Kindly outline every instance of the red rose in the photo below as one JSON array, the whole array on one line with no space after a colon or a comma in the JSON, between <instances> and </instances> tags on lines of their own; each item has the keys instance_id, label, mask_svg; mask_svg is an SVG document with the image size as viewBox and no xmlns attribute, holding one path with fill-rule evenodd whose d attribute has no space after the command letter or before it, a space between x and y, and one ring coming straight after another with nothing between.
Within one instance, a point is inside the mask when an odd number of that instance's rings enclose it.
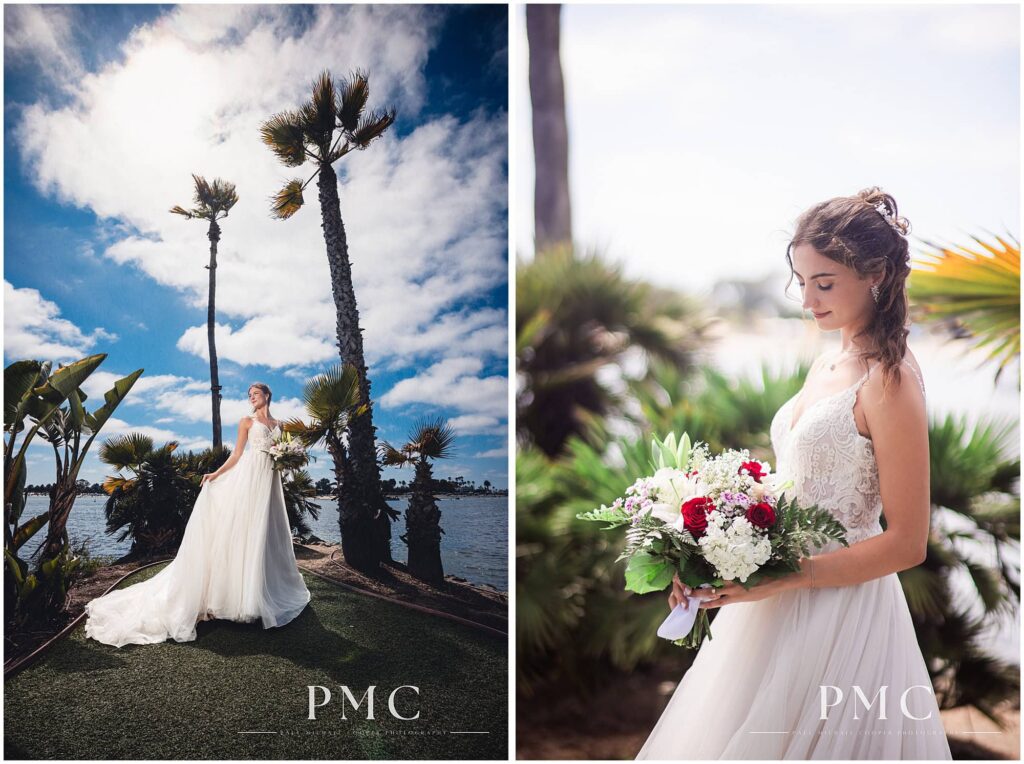
<instances>
[{"instance_id":1,"label":"red rose","mask_svg":"<svg viewBox=\"0 0 1024 764\"><path fill-rule=\"evenodd\" d=\"M740 475L745 470L757 483L761 483L763 477L767 474L764 470L761 464L755 461L749 461L741 464L740 471Z\"/></svg>"},{"instance_id":2,"label":"red rose","mask_svg":"<svg viewBox=\"0 0 1024 764\"><path fill-rule=\"evenodd\" d=\"M707 514L715 508L713 500L708 497L697 497L684 502L681 507L681 513L684 519L684 527L696 538L702 536L706 530L707 524Z\"/></svg>"},{"instance_id":3,"label":"red rose","mask_svg":"<svg viewBox=\"0 0 1024 764\"><path fill-rule=\"evenodd\" d=\"M769 529L775 524L776 520L775 512L772 506L765 502L760 502L749 507L746 516L749 522L755 526L764 529Z\"/></svg>"}]
</instances>

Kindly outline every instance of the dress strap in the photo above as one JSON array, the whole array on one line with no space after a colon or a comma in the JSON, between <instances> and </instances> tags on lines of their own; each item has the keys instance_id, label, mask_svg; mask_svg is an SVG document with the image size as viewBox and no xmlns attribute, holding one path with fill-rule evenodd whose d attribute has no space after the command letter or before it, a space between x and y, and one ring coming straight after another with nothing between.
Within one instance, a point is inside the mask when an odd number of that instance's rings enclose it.
<instances>
[{"instance_id":1,"label":"dress strap","mask_svg":"<svg viewBox=\"0 0 1024 764\"><path fill-rule=\"evenodd\" d=\"M859 390L862 385L868 380L870 375L872 371L881 364L876 363L869 366L868 370L865 373L860 379L854 386L854 390Z\"/></svg>"},{"instance_id":2,"label":"dress strap","mask_svg":"<svg viewBox=\"0 0 1024 764\"><path fill-rule=\"evenodd\" d=\"M905 358L900 365L905 365L910 369L917 381L922 392L922 395L926 397L926 393L922 377L914 367ZM854 386L857 391L868 379L872 371L873 371L881 364L877 363L871 365L867 371Z\"/></svg>"},{"instance_id":3,"label":"dress strap","mask_svg":"<svg viewBox=\"0 0 1024 764\"><path fill-rule=\"evenodd\" d=\"M906 365L911 371L917 380L919 384L923 396L926 397L926 392L922 377L912 364L910 364L905 358L901 365Z\"/></svg>"}]
</instances>

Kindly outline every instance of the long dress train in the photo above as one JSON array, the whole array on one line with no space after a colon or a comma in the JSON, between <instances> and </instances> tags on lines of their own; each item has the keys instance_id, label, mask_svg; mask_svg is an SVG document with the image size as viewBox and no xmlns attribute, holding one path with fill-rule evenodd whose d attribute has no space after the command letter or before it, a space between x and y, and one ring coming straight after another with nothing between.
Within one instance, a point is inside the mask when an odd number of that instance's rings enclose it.
<instances>
[{"instance_id":1,"label":"long dress train","mask_svg":"<svg viewBox=\"0 0 1024 764\"><path fill-rule=\"evenodd\" d=\"M722 606L712 625L713 639L703 644L640 752L637 759L952 759L936 701L898 575L892 574L857 585L789 591L760 601ZM794 397L775 414L770 430L780 478L794 480L793 493L802 502L831 510L846 527L851 545L881 533L878 473L872 442L858 433L852 412L857 395L871 369L853 386L809 405L793 428L791 422ZM833 542L818 551L828 551L838 546Z\"/></svg>"},{"instance_id":2,"label":"long dress train","mask_svg":"<svg viewBox=\"0 0 1024 764\"><path fill-rule=\"evenodd\" d=\"M235 466L213 481L204 484L195 503L176 557L166 568L148 580L94 599L86 605L86 636L114 646L163 642L169 638L182 642L196 639L196 622L210 617L245 622L260 620L264 628L281 626L296 618L311 598L296 564L280 475L263 449L273 444L273 432L253 417L246 448Z\"/></svg>"}]
</instances>

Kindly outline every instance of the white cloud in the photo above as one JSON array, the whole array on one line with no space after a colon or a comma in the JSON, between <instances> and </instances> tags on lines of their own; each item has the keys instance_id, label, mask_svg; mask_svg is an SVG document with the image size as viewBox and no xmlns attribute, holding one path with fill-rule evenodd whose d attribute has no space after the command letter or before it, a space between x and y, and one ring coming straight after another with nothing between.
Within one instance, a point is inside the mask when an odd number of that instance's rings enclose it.
<instances>
[{"instance_id":1,"label":"white cloud","mask_svg":"<svg viewBox=\"0 0 1024 764\"><path fill-rule=\"evenodd\" d=\"M38 66L53 80L66 83L79 78L83 73L81 61L75 53L72 38L75 10L72 6L8 4L4 9L4 54L8 64L23 63Z\"/></svg>"},{"instance_id":2,"label":"white cloud","mask_svg":"<svg viewBox=\"0 0 1024 764\"><path fill-rule=\"evenodd\" d=\"M308 334L308 329L300 326L294 316L259 316L248 321L236 332L231 326L218 323L216 331L216 345L218 358L244 364L263 365L273 368L293 365L323 362L337 357L337 350L321 337ZM209 360L209 349L206 324L188 328L177 342L178 349Z\"/></svg>"},{"instance_id":3,"label":"white cloud","mask_svg":"<svg viewBox=\"0 0 1024 764\"><path fill-rule=\"evenodd\" d=\"M463 415L449 419L447 423L460 435L474 435L478 434L495 435L504 435L506 426L497 417L481 415Z\"/></svg>"},{"instance_id":4,"label":"white cloud","mask_svg":"<svg viewBox=\"0 0 1024 764\"><path fill-rule=\"evenodd\" d=\"M153 411L169 412L172 416L157 419L157 423L212 423L212 409L209 382L170 374L148 376L142 374L120 406L142 406ZM221 401L221 422L225 440L233 441L236 425L244 417L252 413L247 398L224 396ZM125 375L97 370L83 383L83 388L92 401L99 402L116 381ZM281 419L306 416L302 401L297 398L275 398L270 406L273 417ZM248 389L238 388L244 397Z\"/></svg>"},{"instance_id":5,"label":"white cloud","mask_svg":"<svg viewBox=\"0 0 1024 764\"><path fill-rule=\"evenodd\" d=\"M418 375L400 381L380 398L381 405L386 408L392 408L411 403L427 403L438 406L452 407L458 411L480 418L474 420L457 418L449 422L464 428L468 426L483 427L486 419L494 422L507 416L508 402L507 377L501 376L478 377L483 365L479 358L457 357L446 359L434 364Z\"/></svg>"},{"instance_id":6,"label":"white cloud","mask_svg":"<svg viewBox=\"0 0 1024 764\"><path fill-rule=\"evenodd\" d=\"M99 327L87 334L69 320L60 317L61 310L57 304L44 298L38 290L29 288L15 288L9 281L4 281L4 353L10 358L33 358L41 360L61 361L76 360L89 352L98 341L116 341L118 336Z\"/></svg>"},{"instance_id":7,"label":"white cloud","mask_svg":"<svg viewBox=\"0 0 1024 764\"><path fill-rule=\"evenodd\" d=\"M103 256L137 268L159 283L180 290L193 307L205 310L208 286L206 224L169 215L170 206L191 204L193 172L234 181L241 199L222 225L217 274L218 352L225 360L275 368L335 359L335 312L314 184L306 191L307 206L287 222L270 219L268 199L288 177L308 177L313 168L285 169L259 140L259 123L277 111L294 108L308 97L309 83L325 67L341 78L357 66L370 71L371 106L397 105L400 120L416 120L427 93L422 71L436 36L438 11L422 6L327 6L313 6L313 22L300 32L289 9L275 6L180 6L149 24L136 28L123 47L123 58L75 81L76 102L57 110L41 102L28 106L13 120L24 163L42 192L100 215L110 240ZM503 311L466 307L507 279L504 167L507 139L505 114L477 114L461 123L449 115L430 119L400 138L395 128L364 152L355 152L336 165L368 363L400 368L422 357L463 353L504 356ZM204 323L184 331L177 347L206 358ZM125 124L141 124L142 115L160 115L138 129L125 130Z\"/></svg>"},{"instance_id":8,"label":"white cloud","mask_svg":"<svg viewBox=\"0 0 1024 764\"><path fill-rule=\"evenodd\" d=\"M197 450L212 447L212 440L208 438L181 435L172 430L145 425L135 425L112 416L104 426L95 444L115 436L136 433L151 437L157 446L172 440L179 442L179 450Z\"/></svg>"},{"instance_id":9,"label":"white cloud","mask_svg":"<svg viewBox=\"0 0 1024 764\"><path fill-rule=\"evenodd\" d=\"M507 447L504 446L476 454L474 458L496 458L498 457L503 458L507 457L508 453Z\"/></svg>"}]
</instances>

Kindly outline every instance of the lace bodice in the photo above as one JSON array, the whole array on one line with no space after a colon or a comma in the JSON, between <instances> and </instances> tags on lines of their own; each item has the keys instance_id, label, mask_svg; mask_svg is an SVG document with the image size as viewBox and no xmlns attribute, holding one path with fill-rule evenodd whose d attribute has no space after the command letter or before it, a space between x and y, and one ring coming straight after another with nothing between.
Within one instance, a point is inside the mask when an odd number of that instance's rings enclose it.
<instances>
[{"instance_id":1,"label":"lace bodice","mask_svg":"<svg viewBox=\"0 0 1024 764\"><path fill-rule=\"evenodd\" d=\"M254 415L249 415L254 424L249 428L247 443L250 451L259 451L271 447L274 443L274 433L280 431L280 424L275 425L273 429L269 429L266 425L259 421Z\"/></svg>"},{"instance_id":2,"label":"lace bodice","mask_svg":"<svg viewBox=\"0 0 1024 764\"><path fill-rule=\"evenodd\" d=\"M776 471L782 479L792 480L794 485L789 491L804 505L815 504L832 512L847 529L847 540L852 544L883 532L879 521L882 510L877 466L872 441L859 433L854 417L853 410L859 390L876 367L872 367L854 384L843 390L814 402L804 410L795 427L791 427L794 404L799 395L793 397L778 410L771 424L771 439L776 458ZM917 378L923 390L923 385L916 371L907 364Z\"/></svg>"}]
</instances>

